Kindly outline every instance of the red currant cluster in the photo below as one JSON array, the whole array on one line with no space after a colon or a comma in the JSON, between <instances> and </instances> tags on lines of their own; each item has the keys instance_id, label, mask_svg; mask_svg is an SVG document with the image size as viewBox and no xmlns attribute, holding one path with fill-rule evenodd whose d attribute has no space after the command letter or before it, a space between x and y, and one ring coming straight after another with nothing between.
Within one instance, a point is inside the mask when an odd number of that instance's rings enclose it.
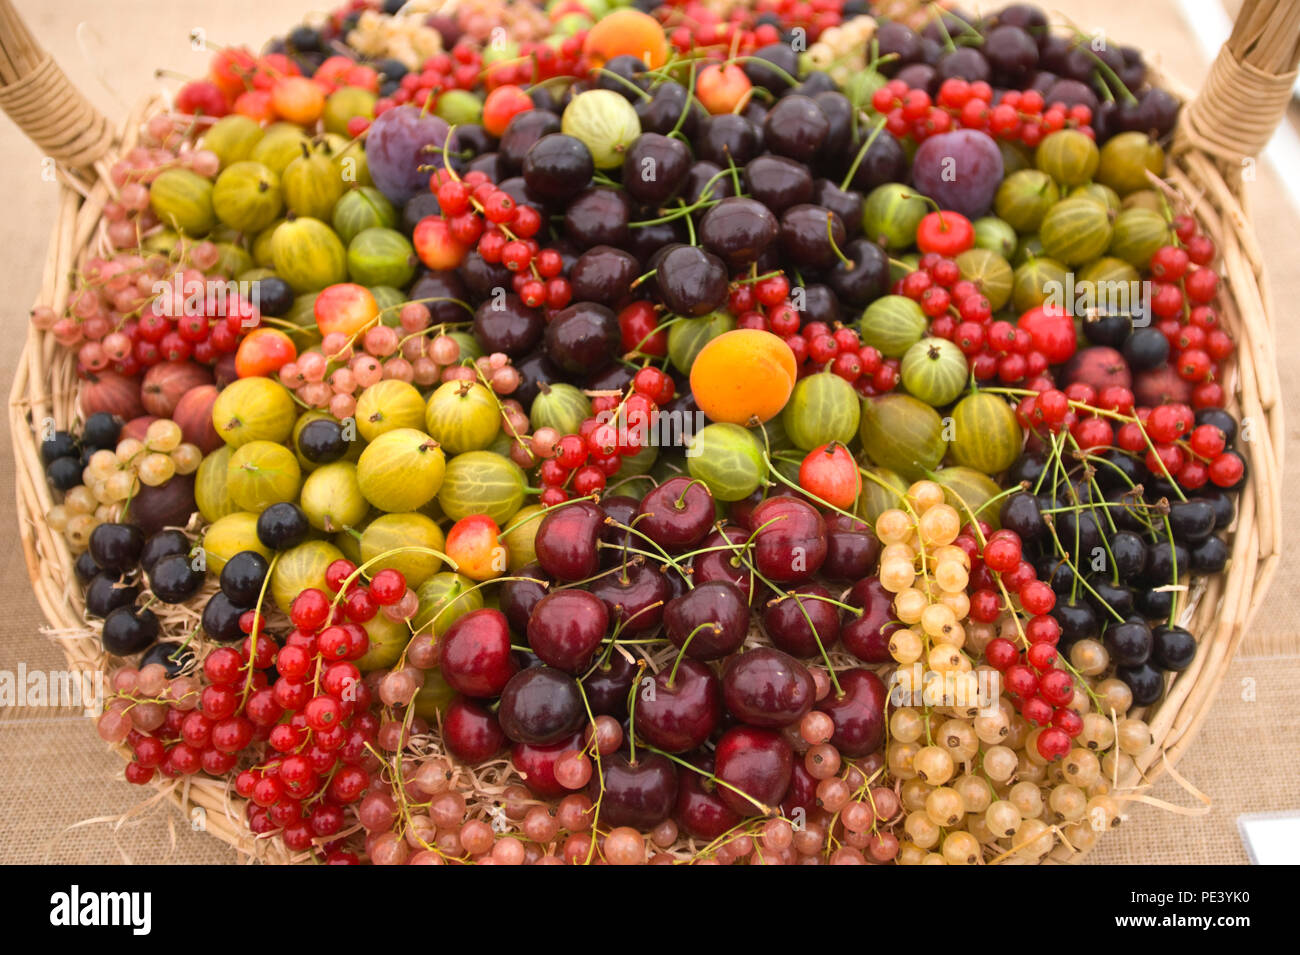
<instances>
[{"instance_id":1,"label":"red currant cluster","mask_svg":"<svg viewBox=\"0 0 1300 955\"><path fill-rule=\"evenodd\" d=\"M1239 483L1245 472L1244 462L1236 452L1226 449L1226 436L1221 429L1211 424L1196 425L1192 409L1185 404L1168 403L1152 408L1136 408L1136 421L1121 425L1115 436L1115 445L1128 452L1145 454L1145 464L1153 474L1175 480L1184 489L1195 490L1209 483L1221 488L1231 488Z\"/></svg>"},{"instance_id":2,"label":"red currant cluster","mask_svg":"<svg viewBox=\"0 0 1300 955\"><path fill-rule=\"evenodd\" d=\"M124 374L165 361L176 362L190 359L207 364L214 363L222 355L236 351L241 339L260 324L260 314L257 308L240 297L227 300L225 315L181 314L177 318L163 313L168 310L155 307L144 309L133 329L127 321L119 332L134 339L132 356L138 364L133 365L126 359L117 360ZM105 350L112 356L114 345L111 334L104 339Z\"/></svg>"},{"instance_id":3,"label":"red currant cluster","mask_svg":"<svg viewBox=\"0 0 1300 955\"><path fill-rule=\"evenodd\" d=\"M166 259L122 254L110 260L94 258L87 263L80 287L71 297L67 314L61 317L50 307L34 308L31 318L36 327L50 330L61 345L77 349L78 371L82 376L109 369L131 377L160 362L192 360L213 365L223 354L235 352L242 337L261 322L257 309L241 298L230 297L210 315L207 308L195 308L181 289L206 288L203 266L211 266L206 254L220 255L211 242L194 244L189 255L190 264L168 277ZM155 285L167 284L167 291L155 298Z\"/></svg>"},{"instance_id":4,"label":"red currant cluster","mask_svg":"<svg viewBox=\"0 0 1300 955\"><path fill-rule=\"evenodd\" d=\"M1134 411L1134 396L1129 388L1121 386L1108 386L1099 392L1085 383L1072 383L1063 390L1055 387L1048 378L1043 377L1030 383L1029 388L1036 393L1022 399L1016 410L1017 419L1026 430L1042 433L1068 432L1081 451L1113 447L1115 434L1112 419L1091 409L1118 415L1132 415Z\"/></svg>"},{"instance_id":5,"label":"red currant cluster","mask_svg":"<svg viewBox=\"0 0 1300 955\"><path fill-rule=\"evenodd\" d=\"M573 495L584 496L604 490L607 480L621 468L623 458L636 454L647 445L654 430L659 409L674 399L676 386L672 377L654 366L646 366L637 372L627 395L607 394L593 397L593 416L583 421L577 433L564 435L542 448L535 440L532 449L543 459L538 473L543 487L539 502L546 508L567 500Z\"/></svg>"},{"instance_id":6,"label":"red currant cluster","mask_svg":"<svg viewBox=\"0 0 1300 955\"><path fill-rule=\"evenodd\" d=\"M518 57L484 66L482 51L470 43L459 42L448 52L439 53L427 59L419 70L405 74L393 94L377 99L374 112L377 116L396 106L414 104L430 110L435 107L441 94L449 90L473 90L482 83L490 90L503 85L529 85L559 76L582 76L588 71L582 52L584 32L567 37L558 47L546 43L528 42L521 44ZM369 125L364 117L356 117L348 130L351 135L359 135Z\"/></svg>"},{"instance_id":7,"label":"red currant cluster","mask_svg":"<svg viewBox=\"0 0 1300 955\"><path fill-rule=\"evenodd\" d=\"M515 59L493 63L486 68L485 84L489 90L504 85L515 85L528 86L559 76L581 77L589 73L589 65L582 52L586 36L585 29L565 38L555 47L549 43L528 41L520 44L519 56Z\"/></svg>"},{"instance_id":8,"label":"red currant cluster","mask_svg":"<svg viewBox=\"0 0 1300 955\"><path fill-rule=\"evenodd\" d=\"M783 32L798 27L805 31L810 41L816 41L823 31L842 22L842 0L759 0L754 4L733 4L725 16L712 4L689 0L689 2L666 4L660 15L666 25L670 42L678 52L684 53L710 46L734 47L739 55L749 55L760 47L780 41ZM774 15L780 25L769 22L757 23L757 18L765 14Z\"/></svg>"},{"instance_id":9,"label":"red currant cluster","mask_svg":"<svg viewBox=\"0 0 1300 955\"><path fill-rule=\"evenodd\" d=\"M969 554L972 563L970 617L982 623L994 623L1008 607L1004 604L1003 592L1016 595L1021 609L1030 616L1022 628L1023 649L1005 637L996 637L985 646L985 660L1002 674L1003 686L1026 721L1042 730L1037 739L1038 753L1049 762L1065 755L1083 728L1082 718L1070 706L1074 696L1074 678L1067 670L1056 667L1061 627L1050 613L1057 597L1049 585L1038 579L1032 565L1023 559L1021 538L1012 531L1003 529L988 535L981 554L976 538L967 531L954 542Z\"/></svg>"},{"instance_id":10,"label":"red currant cluster","mask_svg":"<svg viewBox=\"0 0 1300 955\"><path fill-rule=\"evenodd\" d=\"M338 834L345 820L345 808L361 799L380 763L368 747L377 742L387 747L395 730L369 711L375 693L355 664L370 648L363 624L382 612L391 619L403 621L414 615L419 603L400 572L388 569L377 572L367 585L353 578L357 568L348 560L337 560L326 569L327 587L343 596L335 610L327 593L315 588L304 590L292 603L289 616L294 625L278 652L272 639L248 637L240 653L228 647L215 650L204 660L204 674L210 685L203 690L202 705L206 715L209 693L237 702L241 685L246 686L242 718L252 728L261 728L273 755L257 766L241 771L234 780L237 794L248 799L248 823L254 834L282 829L285 846L298 852L310 848L314 840ZM241 619L241 629L256 630L258 619L252 610ZM279 677L268 687L262 671L274 664ZM250 652L254 678L249 684Z\"/></svg>"},{"instance_id":11,"label":"red currant cluster","mask_svg":"<svg viewBox=\"0 0 1300 955\"><path fill-rule=\"evenodd\" d=\"M963 278L954 259L935 252L927 252L922 255L917 269L900 279L894 286L894 293L914 300L931 320L929 334L954 342L966 356L971 370L977 380L985 382L997 379L1006 384L1019 383L1045 374L1058 349L1048 328L1032 331L1003 320L993 321L992 305L975 282Z\"/></svg>"},{"instance_id":12,"label":"red currant cluster","mask_svg":"<svg viewBox=\"0 0 1300 955\"><path fill-rule=\"evenodd\" d=\"M885 358L872 346L863 346L856 331L836 324L834 328L819 320L803 324L803 317L791 300L789 280L781 273L773 273L756 280L741 278L734 280L728 303L729 310L737 317L737 327L767 331L780 336L794 354L801 376L826 371L836 374L852 384L864 397L892 391L899 381L899 360Z\"/></svg>"},{"instance_id":13,"label":"red currant cluster","mask_svg":"<svg viewBox=\"0 0 1300 955\"><path fill-rule=\"evenodd\" d=\"M1179 243L1162 246L1152 256L1148 267L1153 281L1151 308L1158 329L1170 344L1170 363L1180 378L1194 385L1191 401L1196 408L1223 407L1227 394L1217 380L1221 362L1233 355L1236 346L1230 335L1221 326L1219 313L1211 304L1217 295L1219 276L1210 266L1217 251L1212 240L1197 231L1195 222L1190 216L1177 216L1173 223Z\"/></svg>"},{"instance_id":14,"label":"red currant cluster","mask_svg":"<svg viewBox=\"0 0 1300 955\"><path fill-rule=\"evenodd\" d=\"M561 254L556 249L542 249L534 237L543 225L540 213L533 207L516 203L513 197L498 187L481 171L471 171L462 178L443 168L432 174L430 188L437 196L443 217L430 216L417 225L416 248L429 267L456 267L462 262L470 247L475 247L482 258L490 264L500 264L513 273L513 289L529 307L564 308L572 298L572 288L562 273L564 266Z\"/></svg>"},{"instance_id":15,"label":"red currant cluster","mask_svg":"<svg viewBox=\"0 0 1300 955\"><path fill-rule=\"evenodd\" d=\"M873 109L886 116L886 129L896 137L910 136L918 141L961 127L983 131L998 139L1019 142L1033 149L1049 134L1066 128L1075 129L1092 138L1095 134L1091 126L1092 110L1084 105L1069 106L1060 102L1046 104L1041 92L1009 90L993 105L994 91L988 83L953 77L944 81L934 99L923 89L915 89L896 79L877 89L872 98Z\"/></svg>"}]
</instances>

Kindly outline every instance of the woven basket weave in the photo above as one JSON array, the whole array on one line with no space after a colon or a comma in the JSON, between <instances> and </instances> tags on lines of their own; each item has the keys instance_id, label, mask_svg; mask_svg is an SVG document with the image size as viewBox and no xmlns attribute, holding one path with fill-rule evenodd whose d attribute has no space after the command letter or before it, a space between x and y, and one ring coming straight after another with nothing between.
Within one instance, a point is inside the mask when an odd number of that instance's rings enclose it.
<instances>
[{"instance_id":1,"label":"woven basket weave","mask_svg":"<svg viewBox=\"0 0 1300 955\"><path fill-rule=\"evenodd\" d=\"M1284 437L1271 302L1243 191L1254 161L1285 112L1300 59L1300 0L1245 0L1230 39L1217 58L1199 96L1170 88L1186 103L1165 172L1175 203L1194 215L1218 246L1223 283L1220 302L1225 323L1239 344L1237 359L1223 383L1231 395L1229 410L1249 426L1250 438L1240 446L1250 473L1231 532L1231 561L1227 570L1191 593L1181 620L1199 639L1199 649L1192 667L1173 678L1162 701L1147 713L1154 744L1135 760L1142 777L1127 783L1149 782L1176 761L1188 747L1217 693L1229 663L1266 593L1280 557L1280 486ZM38 47L7 0L0 0L0 106L58 165L61 193L38 302L61 313L68 303L72 277L88 257L109 250L101 211L115 191L107 173L112 161L133 147L143 120L163 106L157 99L138 104L118 134L69 82L51 58ZM42 427L70 428L78 420L76 358L49 335L30 326L11 393L10 420L15 453L19 534L33 590L72 670L94 672L105 666L98 640L87 629L72 557L62 536L46 528L43 515L54 504L37 450ZM187 815L196 806L205 810L207 830L245 854L271 863L296 861L279 840L255 839L245 825L244 803L223 780L195 777L157 783ZM1077 861L1079 853L1059 844L1048 861Z\"/></svg>"}]
</instances>

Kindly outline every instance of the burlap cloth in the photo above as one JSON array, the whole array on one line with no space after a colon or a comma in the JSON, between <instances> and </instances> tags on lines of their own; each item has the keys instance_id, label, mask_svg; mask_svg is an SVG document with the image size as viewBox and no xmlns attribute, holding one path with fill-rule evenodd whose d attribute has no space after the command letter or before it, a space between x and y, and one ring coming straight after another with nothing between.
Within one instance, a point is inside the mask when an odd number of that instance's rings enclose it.
<instances>
[{"instance_id":1,"label":"burlap cloth","mask_svg":"<svg viewBox=\"0 0 1300 955\"><path fill-rule=\"evenodd\" d=\"M1269 598L1195 744L1179 765L1182 774L1213 799L1209 816L1185 817L1143 805L1133 806L1128 824L1103 838L1089 860L1096 863L1217 863L1246 861L1235 826L1242 812L1300 808L1300 774L1295 757L1300 728L1295 688L1300 682L1300 556L1286 560ZM75 714L46 709L0 711L0 863L103 863L120 862L233 863L237 854L213 838L191 829L190 821L165 807L140 808L151 792L124 783L120 760L101 745L88 722ZM213 44L259 43L317 5L297 0L271 5L262 0L91 2L87 0L16 0L32 31L94 102L113 118L155 86L149 69L162 66L193 75L203 72L208 54L191 49L190 36L197 27ZM7 395L22 339L20 331L38 288L47 236L55 214L56 186L40 176L40 154L0 117L0 167L5 170L0 240L5 335L0 336L0 393ZM1193 39L1169 0L1059 0L1044 5L1065 12L1085 31L1104 26L1109 37L1138 41L1167 72L1194 88L1207 70ZM44 621L30 592L20 552L12 538L0 546L0 670L60 668L63 657L38 631ZM1300 227L1272 168L1263 164L1252 194L1256 224L1269 266L1280 327L1290 328L1292 303L1300 299L1300 275L1293 258L1300 245ZM1291 489L1300 457L1300 354L1286 331L1279 342L1278 354L1290 417L1287 477ZM0 529L16 521L7 417L0 418ZM1198 803L1166 777L1151 794L1185 807ZM1300 494L1284 494L1285 527L1300 528Z\"/></svg>"}]
</instances>

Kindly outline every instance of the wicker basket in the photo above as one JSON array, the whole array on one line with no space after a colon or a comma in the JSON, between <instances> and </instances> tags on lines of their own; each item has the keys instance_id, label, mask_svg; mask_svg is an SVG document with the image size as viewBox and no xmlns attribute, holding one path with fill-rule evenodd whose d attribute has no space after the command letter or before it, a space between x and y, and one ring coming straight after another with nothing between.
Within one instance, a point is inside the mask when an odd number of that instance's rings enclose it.
<instances>
[{"instance_id":1,"label":"wicker basket","mask_svg":"<svg viewBox=\"0 0 1300 955\"><path fill-rule=\"evenodd\" d=\"M1185 103L1166 173L1177 203L1193 214L1218 245L1225 285L1221 300L1225 321L1239 343L1238 359L1225 384L1231 392L1229 411L1251 422L1252 439L1242 444L1250 473L1232 529L1230 568L1190 594L1181 622L1197 635L1201 647L1192 666L1172 680L1162 701L1147 713L1154 744L1135 760L1146 784L1181 757L1212 705L1230 661L1267 592L1280 558L1280 484L1285 436L1274 352L1276 339L1268 290L1243 191L1245 173L1286 111L1300 58L1300 0L1247 0L1199 95L1171 88ZM162 106L156 99L138 105L117 135L33 40L8 0L0 0L0 105L58 165L61 193L38 303L60 311L69 303L70 277L90 254L107 247L101 212L114 191L107 170L113 159L133 147L143 120ZM96 638L88 631L70 553L62 536L47 529L42 515L54 504L37 451L41 426L69 427L79 417L74 355L30 325L11 393L10 420L14 446L20 538L34 592L72 670L97 672L105 663ZM278 840L254 838L245 824L244 803L223 780L197 777L157 783L185 814L202 807L208 831L246 855L268 862L298 861ZM1059 844L1046 861L1077 861L1080 853Z\"/></svg>"}]
</instances>

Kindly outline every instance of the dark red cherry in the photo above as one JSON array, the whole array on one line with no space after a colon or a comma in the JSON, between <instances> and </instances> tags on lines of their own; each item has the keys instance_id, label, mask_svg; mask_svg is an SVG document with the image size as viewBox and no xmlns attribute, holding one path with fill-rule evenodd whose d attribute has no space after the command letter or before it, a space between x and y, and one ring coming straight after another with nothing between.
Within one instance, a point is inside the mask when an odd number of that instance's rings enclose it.
<instances>
[{"instance_id":1,"label":"dark red cherry","mask_svg":"<svg viewBox=\"0 0 1300 955\"><path fill-rule=\"evenodd\" d=\"M622 720L627 714L629 692L639 668L619 652L612 652L607 659L595 666L582 682L587 699L594 715L609 715Z\"/></svg>"},{"instance_id":2,"label":"dark red cherry","mask_svg":"<svg viewBox=\"0 0 1300 955\"><path fill-rule=\"evenodd\" d=\"M861 229L863 195L855 190L842 190L837 183L827 179L819 179L813 182L813 194L811 202L830 209L839 215L851 240Z\"/></svg>"},{"instance_id":3,"label":"dark red cherry","mask_svg":"<svg viewBox=\"0 0 1300 955\"><path fill-rule=\"evenodd\" d=\"M837 677L842 692L838 695L834 690L815 707L830 716L835 725L835 732L831 741L841 754L850 758L866 756L880 748L884 739L884 724L887 692L884 684L874 672L862 668L838 672Z\"/></svg>"},{"instance_id":4,"label":"dark red cherry","mask_svg":"<svg viewBox=\"0 0 1300 955\"><path fill-rule=\"evenodd\" d=\"M448 750L459 759L471 765L478 764L494 757L506 743L506 737L495 715L480 703L459 695L445 709L442 719L442 739Z\"/></svg>"},{"instance_id":5,"label":"dark red cherry","mask_svg":"<svg viewBox=\"0 0 1300 955\"><path fill-rule=\"evenodd\" d=\"M715 581L696 586L693 590L669 602L665 609L664 620L666 636L690 658L703 660L717 659L728 655L740 647L748 631L749 611L743 594L735 585L721 581Z\"/></svg>"},{"instance_id":6,"label":"dark red cherry","mask_svg":"<svg viewBox=\"0 0 1300 955\"><path fill-rule=\"evenodd\" d=\"M697 584L721 580L734 584L753 602L760 593L760 588L756 586L752 573L741 557L745 552L744 547L750 534L739 525L725 525L705 538L700 549L708 552L698 554L692 561L692 579ZM727 546L728 541L734 548Z\"/></svg>"},{"instance_id":7,"label":"dark red cherry","mask_svg":"<svg viewBox=\"0 0 1300 955\"><path fill-rule=\"evenodd\" d=\"M846 613L845 620L840 632L841 641L846 650L866 663L883 663L892 660L888 647L890 636L903 626L894 618L893 605L894 595L885 589L875 576L861 581L852 588L844 602L863 608L863 612L856 616Z\"/></svg>"},{"instance_id":8,"label":"dark red cherry","mask_svg":"<svg viewBox=\"0 0 1300 955\"><path fill-rule=\"evenodd\" d=\"M812 202L814 189L812 174L807 166L794 160L774 155L764 155L756 158L745 166L744 175L748 193L758 202L777 215L793 205ZM771 218L773 238L777 231L777 221L774 214Z\"/></svg>"},{"instance_id":9,"label":"dark red cherry","mask_svg":"<svg viewBox=\"0 0 1300 955\"><path fill-rule=\"evenodd\" d=\"M784 738L775 731L747 726L737 726L726 732L718 742L715 752L717 778L731 787L719 785L718 792L723 801L734 811L744 817L751 817L763 813L762 807L776 807L784 797L790 783L794 753Z\"/></svg>"},{"instance_id":10,"label":"dark red cherry","mask_svg":"<svg viewBox=\"0 0 1300 955\"><path fill-rule=\"evenodd\" d=\"M671 662L648 682L643 680L637 691L635 703L635 728L638 735L657 748L674 753L683 753L698 748L709 738L721 718L721 691L718 679L706 665L684 657L676 666L675 675Z\"/></svg>"},{"instance_id":11,"label":"dark red cherry","mask_svg":"<svg viewBox=\"0 0 1300 955\"><path fill-rule=\"evenodd\" d=\"M563 581L577 581L593 576L600 568L600 559L598 547L606 515L599 506L589 501L578 501L559 506L548 512L539 524L535 544L539 564L550 576Z\"/></svg>"},{"instance_id":12,"label":"dark red cherry","mask_svg":"<svg viewBox=\"0 0 1300 955\"><path fill-rule=\"evenodd\" d=\"M819 781L809 773L802 759L796 759L793 764L790 784L781 804L782 813L788 818L793 818L797 809L807 813L816 807L816 791Z\"/></svg>"},{"instance_id":13,"label":"dark red cherry","mask_svg":"<svg viewBox=\"0 0 1300 955\"><path fill-rule=\"evenodd\" d=\"M773 598L763 609L762 620L764 630L775 645L787 653L800 658L819 656L833 647L840 637L840 610L827 600L817 598L830 598L830 592L823 585L812 583L795 586L788 594Z\"/></svg>"},{"instance_id":14,"label":"dark red cherry","mask_svg":"<svg viewBox=\"0 0 1300 955\"><path fill-rule=\"evenodd\" d=\"M594 595L576 588L549 593L535 606L526 629L529 644L540 659L549 665L569 673L580 673L590 665L593 655L608 632L609 616L604 603Z\"/></svg>"},{"instance_id":15,"label":"dark red cherry","mask_svg":"<svg viewBox=\"0 0 1300 955\"><path fill-rule=\"evenodd\" d=\"M621 334L616 314L606 306L593 302L578 302L550 316L545 332L545 344L548 355L559 368L571 375L583 376L602 371L609 366L619 351Z\"/></svg>"},{"instance_id":16,"label":"dark red cherry","mask_svg":"<svg viewBox=\"0 0 1300 955\"><path fill-rule=\"evenodd\" d=\"M864 577L875 569L880 553L880 544L869 525L864 521L839 514L833 514L825 519L827 530L827 556L820 570L823 577L837 581L855 581Z\"/></svg>"},{"instance_id":17,"label":"dark red cherry","mask_svg":"<svg viewBox=\"0 0 1300 955\"><path fill-rule=\"evenodd\" d=\"M534 607L547 594L550 583L550 579L538 562L530 562L510 577L520 579L506 579L501 583L499 591L499 607L506 616L512 631L523 636L526 631L527 623Z\"/></svg>"},{"instance_id":18,"label":"dark red cherry","mask_svg":"<svg viewBox=\"0 0 1300 955\"><path fill-rule=\"evenodd\" d=\"M514 742L545 744L554 742L575 732L586 719L585 709L577 681L571 676L552 667L536 666L519 672L508 682L502 693L498 715L502 731Z\"/></svg>"},{"instance_id":19,"label":"dark red cherry","mask_svg":"<svg viewBox=\"0 0 1300 955\"><path fill-rule=\"evenodd\" d=\"M596 246L581 255L568 273L574 302L593 302L613 308L620 308L631 300L631 284L640 271L636 258L627 252L607 246Z\"/></svg>"},{"instance_id":20,"label":"dark red cherry","mask_svg":"<svg viewBox=\"0 0 1300 955\"><path fill-rule=\"evenodd\" d=\"M798 583L809 579L820 570L827 554L826 525L820 513L808 503L792 496L781 495L769 498L754 508L749 517L749 527L755 533L753 561L760 574L777 583Z\"/></svg>"},{"instance_id":21,"label":"dark red cherry","mask_svg":"<svg viewBox=\"0 0 1300 955\"><path fill-rule=\"evenodd\" d=\"M580 749L583 744L583 734L576 733L555 743L544 745L517 743L511 749L511 759L515 769L531 792L541 798L554 798L569 794L568 790L556 780L554 770L556 761L567 751Z\"/></svg>"},{"instance_id":22,"label":"dark red cherry","mask_svg":"<svg viewBox=\"0 0 1300 955\"><path fill-rule=\"evenodd\" d=\"M607 608L612 626L619 627L620 637L627 638L649 635L657 631L662 623L664 606L672 596L672 590L663 572L646 564L646 560L638 555L616 572L607 574L593 581L589 587L589 592L600 599Z\"/></svg>"},{"instance_id":23,"label":"dark red cherry","mask_svg":"<svg viewBox=\"0 0 1300 955\"><path fill-rule=\"evenodd\" d=\"M831 268L838 260L834 247L843 249L847 234L844 223L836 213L824 207L811 204L798 204L787 209L782 215L780 225L781 246L788 257L798 266L821 269Z\"/></svg>"},{"instance_id":24,"label":"dark red cherry","mask_svg":"<svg viewBox=\"0 0 1300 955\"><path fill-rule=\"evenodd\" d=\"M743 819L721 799L719 793L721 788L709 777L693 771L683 769L679 776L678 796L673 816L681 829L698 840L711 842L738 825ZM705 772L711 773L713 769L712 756L702 755L691 761Z\"/></svg>"},{"instance_id":25,"label":"dark red cherry","mask_svg":"<svg viewBox=\"0 0 1300 955\"><path fill-rule=\"evenodd\" d=\"M626 238L633 205L623 190L600 186L595 186L585 190L570 200L564 208L564 235L582 249L600 245L619 246Z\"/></svg>"},{"instance_id":26,"label":"dark red cherry","mask_svg":"<svg viewBox=\"0 0 1300 955\"><path fill-rule=\"evenodd\" d=\"M443 678L455 690L467 696L482 698L497 697L518 668L510 647L510 633L507 618L499 611L488 607L468 613L451 625L438 643L439 665Z\"/></svg>"},{"instance_id":27,"label":"dark red cherry","mask_svg":"<svg viewBox=\"0 0 1300 955\"><path fill-rule=\"evenodd\" d=\"M725 303L728 293L728 272L726 264L718 257L703 249L688 245L679 245L669 251L658 260L655 283L664 304L672 313L690 317L702 316L719 308Z\"/></svg>"},{"instance_id":28,"label":"dark red cherry","mask_svg":"<svg viewBox=\"0 0 1300 955\"><path fill-rule=\"evenodd\" d=\"M640 504L639 499L625 495L605 495L601 497L600 506L608 519L602 531L602 541L619 546L638 546L638 542L634 534L629 542L627 528L639 510Z\"/></svg>"},{"instance_id":29,"label":"dark red cherry","mask_svg":"<svg viewBox=\"0 0 1300 955\"><path fill-rule=\"evenodd\" d=\"M793 657L777 649L766 647L757 647L728 658L722 676L723 697L728 711L742 722L763 728L780 729L800 719L811 709L815 699L815 684L807 668Z\"/></svg>"},{"instance_id":30,"label":"dark red cherry","mask_svg":"<svg viewBox=\"0 0 1300 955\"><path fill-rule=\"evenodd\" d=\"M662 755L638 750L635 764L629 761L628 753L620 751L601 758L601 774L593 773L588 792L593 802L601 798L601 820L610 826L631 826L642 829L651 829L668 817L676 803L678 791L677 773L672 762ZM604 794L599 790L603 773Z\"/></svg>"},{"instance_id":31,"label":"dark red cherry","mask_svg":"<svg viewBox=\"0 0 1300 955\"><path fill-rule=\"evenodd\" d=\"M700 241L709 250L723 259L734 270L745 268L772 246L779 234L779 224L774 214L767 206L753 198L731 196L723 199L706 213L700 223ZM762 162L761 158L751 163L750 167Z\"/></svg>"},{"instance_id":32,"label":"dark red cherry","mask_svg":"<svg viewBox=\"0 0 1300 955\"><path fill-rule=\"evenodd\" d=\"M771 108L765 117L763 125L765 140L771 152L805 163L813 159L824 144L830 130L830 122L816 101L809 97L796 94L782 97Z\"/></svg>"},{"instance_id":33,"label":"dark red cherry","mask_svg":"<svg viewBox=\"0 0 1300 955\"><path fill-rule=\"evenodd\" d=\"M730 503L727 508L727 513L730 520L735 523L746 527L750 527L750 518L754 509L765 500L764 489L760 488L741 500Z\"/></svg>"},{"instance_id":34,"label":"dark red cherry","mask_svg":"<svg viewBox=\"0 0 1300 955\"><path fill-rule=\"evenodd\" d=\"M643 132L629 147L624 158L622 180L624 188L638 203L655 207L662 206L681 191L692 163L691 151L682 141L653 132Z\"/></svg>"},{"instance_id":35,"label":"dark red cherry","mask_svg":"<svg viewBox=\"0 0 1300 955\"><path fill-rule=\"evenodd\" d=\"M715 510L713 497L702 482L685 477L674 477L648 492L641 501L636 528L670 552L694 548L706 537L713 522Z\"/></svg>"}]
</instances>

